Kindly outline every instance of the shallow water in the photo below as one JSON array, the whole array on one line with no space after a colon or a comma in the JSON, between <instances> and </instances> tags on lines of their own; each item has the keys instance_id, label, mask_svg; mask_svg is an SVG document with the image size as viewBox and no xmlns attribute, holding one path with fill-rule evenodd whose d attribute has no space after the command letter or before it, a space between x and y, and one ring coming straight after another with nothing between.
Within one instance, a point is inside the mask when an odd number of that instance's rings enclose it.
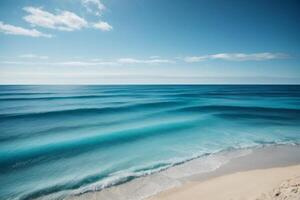
<instances>
[{"instance_id":1,"label":"shallow water","mask_svg":"<svg viewBox=\"0 0 300 200\"><path fill-rule=\"evenodd\" d=\"M300 140L300 86L235 86L225 85L181 86L177 85L167 86L154 86L0 86L0 199L30 199L50 195L61 198L69 194L84 192L90 190L101 189L112 185L122 183L143 175L152 173L204 155L226 150L260 146L267 144L298 144ZM215 162L217 167L221 162Z\"/></svg>"}]
</instances>

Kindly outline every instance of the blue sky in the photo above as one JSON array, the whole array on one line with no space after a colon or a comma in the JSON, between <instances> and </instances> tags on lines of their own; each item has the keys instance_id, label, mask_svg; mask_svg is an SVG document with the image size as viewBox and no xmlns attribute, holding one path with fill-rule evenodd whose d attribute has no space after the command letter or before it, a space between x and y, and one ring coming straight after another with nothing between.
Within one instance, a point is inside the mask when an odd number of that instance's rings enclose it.
<instances>
[{"instance_id":1,"label":"blue sky","mask_svg":"<svg viewBox=\"0 0 300 200\"><path fill-rule=\"evenodd\" d=\"M299 26L300 14L300 3L296 0L256 0L250 1L240 0L107 0L0 0L0 84L79 84L160 83L289 83L300 83L300 30Z\"/></svg>"}]
</instances>

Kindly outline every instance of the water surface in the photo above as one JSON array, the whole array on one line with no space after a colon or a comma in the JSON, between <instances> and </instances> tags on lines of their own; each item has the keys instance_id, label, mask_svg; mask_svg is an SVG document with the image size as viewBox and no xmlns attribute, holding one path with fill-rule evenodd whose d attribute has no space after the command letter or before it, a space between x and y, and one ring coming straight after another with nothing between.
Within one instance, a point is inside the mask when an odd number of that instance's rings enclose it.
<instances>
[{"instance_id":1,"label":"water surface","mask_svg":"<svg viewBox=\"0 0 300 200\"><path fill-rule=\"evenodd\" d=\"M65 195L103 188L128 181L140 176L158 171L198 157L226 150L254 147L270 144L298 144L300 140L300 86L286 85L279 86L231 85L160 85L132 86L0 86L0 199L29 199L41 197L45 195L53 195L62 199Z\"/></svg>"}]
</instances>

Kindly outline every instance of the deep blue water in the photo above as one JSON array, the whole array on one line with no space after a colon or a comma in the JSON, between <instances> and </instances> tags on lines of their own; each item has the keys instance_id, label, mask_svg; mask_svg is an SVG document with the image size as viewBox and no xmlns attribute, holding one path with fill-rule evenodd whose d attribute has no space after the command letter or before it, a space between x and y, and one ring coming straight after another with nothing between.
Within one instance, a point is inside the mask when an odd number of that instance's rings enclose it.
<instances>
[{"instance_id":1,"label":"deep blue water","mask_svg":"<svg viewBox=\"0 0 300 200\"><path fill-rule=\"evenodd\" d=\"M147 86L0 86L0 199L30 199L58 193L63 196L70 193L84 191L95 188L99 189L112 185L128 181L136 177L163 169L196 157L224 150L259 146L269 144L298 144L300 140L300 86L287 86L213 85L183 86L176 85L168 86Z\"/></svg>"}]
</instances>

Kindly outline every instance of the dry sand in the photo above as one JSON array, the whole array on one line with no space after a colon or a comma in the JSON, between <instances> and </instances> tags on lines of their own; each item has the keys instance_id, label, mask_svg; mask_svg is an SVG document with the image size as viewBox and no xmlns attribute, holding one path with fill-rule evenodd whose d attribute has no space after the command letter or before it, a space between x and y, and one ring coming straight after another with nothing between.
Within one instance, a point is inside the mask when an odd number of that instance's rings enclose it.
<instances>
[{"instance_id":1,"label":"dry sand","mask_svg":"<svg viewBox=\"0 0 300 200\"><path fill-rule=\"evenodd\" d=\"M152 200L224 200L284 200L300 200L300 165L299 165L285 167L254 170L234 173L202 181L192 181L180 187L165 191L149 199Z\"/></svg>"}]
</instances>

